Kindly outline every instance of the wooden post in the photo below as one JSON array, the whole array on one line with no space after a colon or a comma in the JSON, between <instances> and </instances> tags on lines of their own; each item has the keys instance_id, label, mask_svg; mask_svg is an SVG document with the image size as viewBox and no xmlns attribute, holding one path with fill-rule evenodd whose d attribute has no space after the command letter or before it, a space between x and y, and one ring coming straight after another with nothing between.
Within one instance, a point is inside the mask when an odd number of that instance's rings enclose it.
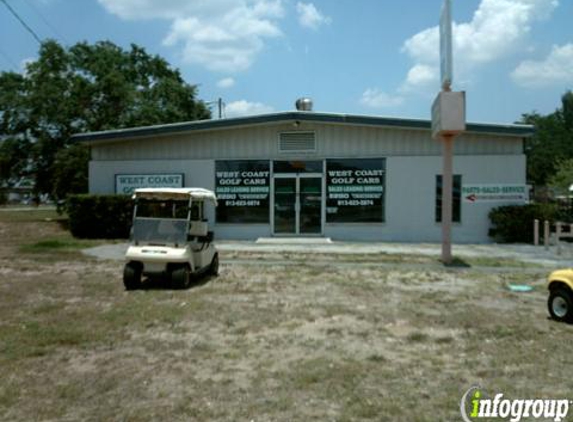
<instances>
[{"instance_id":1,"label":"wooden post","mask_svg":"<svg viewBox=\"0 0 573 422\"><path fill-rule=\"evenodd\" d=\"M545 250L548 250L549 248L549 239L550 233L549 226L549 222L550 221L546 220L544 222L544 242Z\"/></svg>"},{"instance_id":2,"label":"wooden post","mask_svg":"<svg viewBox=\"0 0 573 422\"><path fill-rule=\"evenodd\" d=\"M561 222L557 222L556 225L556 236L557 254L560 255L561 253L561 247L560 243L561 231Z\"/></svg>"},{"instance_id":3,"label":"wooden post","mask_svg":"<svg viewBox=\"0 0 573 422\"><path fill-rule=\"evenodd\" d=\"M536 219L534 221L534 245L537 246L539 245L539 221L540 220Z\"/></svg>"}]
</instances>

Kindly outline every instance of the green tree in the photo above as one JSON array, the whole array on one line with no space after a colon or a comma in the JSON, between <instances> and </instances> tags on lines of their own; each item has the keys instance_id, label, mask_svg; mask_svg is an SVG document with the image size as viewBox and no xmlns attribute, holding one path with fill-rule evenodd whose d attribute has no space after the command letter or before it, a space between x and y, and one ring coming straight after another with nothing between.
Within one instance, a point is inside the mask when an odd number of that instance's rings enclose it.
<instances>
[{"instance_id":1,"label":"green tree","mask_svg":"<svg viewBox=\"0 0 573 422\"><path fill-rule=\"evenodd\" d=\"M520 123L531 124L535 126L535 135L525 141L525 152L527 156L527 178L529 183L539 186L545 186L557 170L558 163L573 157L573 95L569 90L562 98L562 106L553 113L544 116L537 113L523 114Z\"/></svg>"},{"instance_id":2,"label":"green tree","mask_svg":"<svg viewBox=\"0 0 573 422\"><path fill-rule=\"evenodd\" d=\"M67 150L72 147L68 138L74 133L177 122L210 118L210 112L204 103L197 99L197 87L185 83L178 70L174 69L161 57L149 55L143 48L133 45L127 51L110 42L82 43L66 48L51 40L41 44L38 60L28 64L24 73L0 72L0 182L17 180L25 171L34 178L37 193L49 193L59 198L68 193L78 193L86 189L88 155L80 149ZM70 168L71 164L78 167L77 171ZM72 180L62 180L73 174Z\"/></svg>"},{"instance_id":3,"label":"green tree","mask_svg":"<svg viewBox=\"0 0 573 422\"><path fill-rule=\"evenodd\" d=\"M28 160L30 145L26 140L20 140L10 137L0 143L0 180L9 185L13 185L15 183L22 177L27 176L27 170L29 167L29 160Z\"/></svg>"},{"instance_id":4,"label":"green tree","mask_svg":"<svg viewBox=\"0 0 573 422\"><path fill-rule=\"evenodd\" d=\"M548 181L548 185L559 195L570 195L569 187L573 185L573 158L571 158L558 162L556 166L556 172L550 177Z\"/></svg>"},{"instance_id":5,"label":"green tree","mask_svg":"<svg viewBox=\"0 0 573 422\"><path fill-rule=\"evenodd\" d=\"M569 132L573 131L573 92L568 91L561 97L562 103L562 108L563 120L565 127Z\"/></svg>"},{"instance_id":6,"label":"green tree","mask_svg":"<svg viewBox=\"0 0 573 422\"><path fill-rule=\"evenodd\" d=\"M54 172L53 189L53 193L56 198L63 198L69 193L87 192L88 188L88 175L85 170L90 157L90 152L87 146L80 144L76 144L62 149L56 154L53 166Z\"/></svg>"}]
</instances>

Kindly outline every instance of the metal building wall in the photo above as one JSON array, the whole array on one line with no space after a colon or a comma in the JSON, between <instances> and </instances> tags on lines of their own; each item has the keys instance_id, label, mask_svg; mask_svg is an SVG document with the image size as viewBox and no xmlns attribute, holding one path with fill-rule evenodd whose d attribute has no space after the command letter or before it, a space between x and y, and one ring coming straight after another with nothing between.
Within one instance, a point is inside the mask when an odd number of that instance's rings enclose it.
<instances>
[{"instance_id":1,"label":"metal building wall","mask_svg":"<svg viewBox=\"0 0 573 422\"><path fill-rule=\"evenodd\" d=\"M379 224L327 224L325 235L334 239L418 242L439 242L441 238L441 225L435 222L436 176L442 173L442 157L420 156L397 156L386 158L386 190L385 209L386 222ZM525 155L485 155L481 156L458 156L454 158L454 174L462 175L462 184L525 184ZM499 202L482 202L471 203L461 200L461 223L453 223L452 238L457 243L486 243L491 241L488 236L489 222L488 214L491 209L504 204Z\"/></svg>"},{"instance_id":2,"label":"metal building wall","mask_svg":"<svg viewBox=\"0 0 573 422\"><path fill-rule=\"evenodd\" d=\"M215 169L214 160L132 160L130 161L91 161L89 167L89 192L96 194L104 194L115 193L115 174L140 174L163 173L183 173L185 186L194 186L214 190L215 179L214 174ZM236 225L219 224L215 229L218 238L225 239L251 239L259 237L267 237L271 236L270 224ZM214 210L210 207L207 211L207 217L211 222L215 221Z\"/></svg>"},{"instance_id":3,"label":"metal building wall","mask_svg":"<svg viewBox=\"0 0 573 422\"><path fill-rule=\"evenodd\" d=\"M275 159L286 156L278 151L278 137L280 132L299 130L316 132L317 152L300 154L295 158L314 157L324 158L333 157L353 157L405 155L413 156L441 155L440 143L432 140L428 130L411 130L376 128L362 126L302 124L296 128L291 125L256 126L249 128L215 131L174 136L142 139L96 145L92 146L92 160L97 161L113 160L202 159ZM520 138L475 134L465 134L456 140L454 154L459 155L491 155L522 154L522 146Z\"/></svg>"},{"instance_id":4,"label":"metal building wall","mask_svg":"<svg viewBox=\"0 0 573 422\"><path fill-rule=\"evenodd\" d=\"M393 241L418 241L438 242L441 236L440 227L434 220L435 192L435 176L441 173L441 143L432 140L428 130L409 130L333 124L312 124L304 123L296 127L290 124L272 125L153 138L92 145L92 160L90 164L90 193L114 193L115 174L184 173L186 186L200 186L214 190L214 161L228 159L321 159L347 157L386 157L386 222L379 224L326 224L324 235L335 239ZM525 158L520 138L479 134L466 134L455 141L454 174L462 174L462 184L483 184L490 183L525 184ZM453 238L455 242L488 242L487 232L489 226L488 211L500 203L486 203L476 204L462 203L462 222L453 226ZM298 154L281 154L278 150L278 137L280 132L293 130L314 131L317 139L317 152ZM249 239L272 235L270 224L244 225L217 224L215 228L218 238L237 239Z\"/></svg>"}]
</instances>

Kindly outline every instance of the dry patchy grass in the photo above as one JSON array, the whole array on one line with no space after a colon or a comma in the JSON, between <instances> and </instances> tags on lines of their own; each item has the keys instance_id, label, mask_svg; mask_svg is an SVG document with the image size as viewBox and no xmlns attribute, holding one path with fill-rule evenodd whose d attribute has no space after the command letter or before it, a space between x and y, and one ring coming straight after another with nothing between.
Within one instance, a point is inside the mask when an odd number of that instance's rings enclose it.
<instances>
[{"instance_id":1,"label":"dry patchy grass","mask_svg":"<svg viewBox=\"0 0 573 422\"><path fill-rule=\"evenodd\" d=\"M38 221L0 222L0 399L0 419L8 421L52 420L113 421L418 421L459 420L459 400L466 389L477 382L487 390L503 392L507 397L568 397L573 385L566 369L573 361L564 344L573 327L548 321L545 308L544 271L534 274L481 272L477 269L411 268L404 256L387 267L320 265L306 265L302 257L296 265L265 266L222 262L221 276L183 292L165 289L125 292L121 282L121 263L90 260L76 251L85 244L72 240L55 222ZM505 285L522 281L535 287L531 294L510 293Z\"/></svg>"}]
</instances>

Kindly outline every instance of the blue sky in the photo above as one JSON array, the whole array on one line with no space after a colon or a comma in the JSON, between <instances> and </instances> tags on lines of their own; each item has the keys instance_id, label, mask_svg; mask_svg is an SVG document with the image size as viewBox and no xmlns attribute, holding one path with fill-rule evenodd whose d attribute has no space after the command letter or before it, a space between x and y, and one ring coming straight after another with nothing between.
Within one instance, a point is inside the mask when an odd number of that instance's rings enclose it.
<instances>
[{"instance_id":1,"label":"blue sky","mask_svg":"<svg viewBox=\"0 0 573 422\"><path fill-rule=\"evenodd\" d=\"M81 41L109 40L123 46L135 43L146 48L148 52L161 55L181 71L186 81L199 86L199 97L207 102L223 97L227 117L294 109L294 101L301 96L312 97L316 111L429 119L431 103L439 88L438 23L442 0L132 0L1 0L0 9L0 70L22 71L24 64L37 55L38 44L1 2L6 1L41 38L53 38L68 46ZM454 40L454 90L466 90L468 120L474 122L513 123L525 112L550 113L560 106L560 95L573 87L573 0L453 0Z\"/></svg>"}]
</instances>

